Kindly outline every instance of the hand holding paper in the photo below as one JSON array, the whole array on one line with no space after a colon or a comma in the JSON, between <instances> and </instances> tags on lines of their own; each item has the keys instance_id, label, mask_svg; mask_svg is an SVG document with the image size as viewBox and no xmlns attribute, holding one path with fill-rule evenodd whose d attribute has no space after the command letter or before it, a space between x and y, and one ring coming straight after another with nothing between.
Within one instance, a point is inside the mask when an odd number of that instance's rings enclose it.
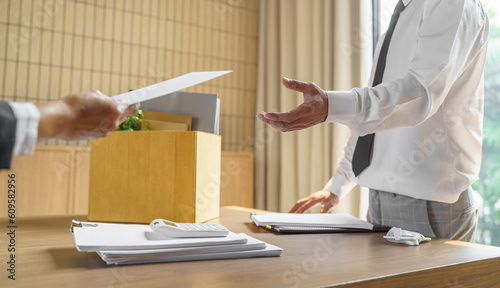
<instances>
[{"instance_id":1,"label":"hand holding paper","mask_svg":"<svg viewBox=\"0 0 500 288\"><path fill-rule=\"evenodd\" d=\"M89 91L73 94L65 97L60 100L44 103L38 103L37 107L40 113L40 121L38 127L38 140L53 138L69 140L84 140L105 137L108 133L113 131L124 121L125 117L135 115L139 106L137 105L130 105L115 101L97 90L91 90Z\"/></svg>"}]
</instances>

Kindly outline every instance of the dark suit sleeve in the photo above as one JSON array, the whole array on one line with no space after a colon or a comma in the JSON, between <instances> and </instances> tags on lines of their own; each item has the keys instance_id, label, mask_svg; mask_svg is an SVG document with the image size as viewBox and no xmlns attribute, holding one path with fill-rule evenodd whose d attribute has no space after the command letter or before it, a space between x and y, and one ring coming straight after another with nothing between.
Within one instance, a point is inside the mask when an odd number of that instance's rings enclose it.
<instances>
[{"instance_id":1,"label":"dark suit sleeve","mask_svg":"<svg viewBox=\"0 0 500 288\"><path fill-rule=\"evenodd\" d=\"M10 169L11 159L15 143L16 120L14 113L12 109L7 102L0 101L0 169Z\"/></svg>"}]
</instances>

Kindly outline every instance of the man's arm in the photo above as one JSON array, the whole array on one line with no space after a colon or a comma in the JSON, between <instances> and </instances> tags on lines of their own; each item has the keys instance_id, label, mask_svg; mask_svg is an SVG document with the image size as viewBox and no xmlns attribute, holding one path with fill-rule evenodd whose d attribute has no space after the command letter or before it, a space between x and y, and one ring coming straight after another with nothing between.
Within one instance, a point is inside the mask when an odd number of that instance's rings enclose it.
<instances>
[{"instance_id":1,"label":"man's arm","mask_svg":"<svg viewBox=\"0 0 500 288\"><path fill-rule=\"evenodd\" d=\"M67 96L60 100L46 103L40 103L35 105L31 103L8 102L0 102L0 169L6 169L10 168L11 155L29 155L33 153L37 141L50 138L55 138L67 140L84 140L105 137L109 132L113 131L124 121L125 117L136 115L139 105L126 105L116 101L104 95L99 91L94 90Z\"/></svg>"},{"instance_id":2,"label":"man's arm","mask_svg":"<svg viewBox=\"0 0 500 288\"><path fill-rule=\"evenodd\" d=\"M284 113L259 113L257 117L271 126L282 131L290 131L302 129L315 125L321 119L326 118L325 122L335 121L346 125L352 129L355 135L363 135L375 132L418 125L433 115L440 107L450 88L463 71L484 49L488 33L487 19L473 1L465 3L451 0L429 1L419 29L419 37L415 54L408 74L399 79L381 84L376 87L369 87L343 92L325 92L314 84L293 80L288 81L294 82L293 86L301 89L291 89L304 93L304 103L295 109ZM348 176L346 168L341 166L325 188L339 195L343 192L334 192L352 187ZM325 194L318 200L317 192L299 201L296 206L302 207L312 202L329 204ZM449 8L460 4L465 4L463 10ZM311 121L310 111L316 111L315 121ZM350 158L344 156L343 160L350 165ZM316 96L306 97L306 93ZM290 83L284 83L289 89ZM474 39L468 42L463 39ZM306 203L302 206L299 202ZM299 209L295 206L292 210Z\"/></svg>"},{"instance_id":3,"label":"man's arm","mask_svg":"<svg viewBox=\"0 0 500 288\"><path fill-rule=\"evenodd\" d=\"M38 139L41 140L49 138L55 138L67 140L83 140L99 138L107 136L109 132L115 131L120 124L125 120L125 117L136 115L139 104L131 105L126 105L116 101L106 96L97 90L92 90L77 94L69 95L58 101L37 104L41 116L38 128Z\"/></svg>"},{"instance_id":4,"label":"man's arm","mask_svg":"<svg viewBox=\"0 0 500 288\"><path fill-rule=\"evenodd\" d=\"M0 169L6 169L10 168L10 164L13 150L15 142L15 138L16 120L13 112L11 108L7 102L0 101Z\"/></svg>"},{"instance_id":5,"label":"man's arm","mask_svg":"<svg viewBox=\"0 0 500 288\"><path fill-rule=\"evenodd\" d=\"M304 93L304 103L293 110L283 113L260 113L257 117L280 131L289 131L302 129L318 124L323 117L327 123L333 121L347 125L356 134L360 135L418 125L433 115L440 107L453 84L465 68L479 55L486 44L488 32L487 18L480 12L469 10L480 9L467 1L467 9L462 10L449 8L462 4L453 0L444 0L440 1L429 1L418 32L420 36L416 42L417 47L408 74L399 79L383 83L375 87L356 88L349 91L325 92L314 84L294 80L285 87ZM311 122L311 111L318 113ZM298 87L300 89L293 89L288 86ZM464 41L464 39L475 39L472 41Z\"/></svg>"}]
</instances>

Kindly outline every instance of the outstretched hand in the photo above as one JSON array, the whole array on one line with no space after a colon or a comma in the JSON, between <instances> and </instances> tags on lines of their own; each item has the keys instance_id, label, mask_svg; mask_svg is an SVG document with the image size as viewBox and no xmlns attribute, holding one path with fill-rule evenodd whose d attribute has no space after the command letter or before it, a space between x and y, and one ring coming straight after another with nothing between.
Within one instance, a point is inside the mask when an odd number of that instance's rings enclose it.
<instances>
[{"instance_id":1,"label":"outstretched hand","mask_svg":"<svg viewBox=\"0 0 500 288\"><path fill-rule=\"evenodd\" d=\"M332 210L336 206L337 206L340 200L338 196L332 193L328 190L324 189L317 192L313 193L307 197L299 200L296 203L288 213L303 213L313 207L318 206L322 206L320 213L327 213Z\"/></svg>"},{"instance_id":2,"label":"outstretched hand","mask_svg":"<svg viewBox=\"0 0 500 288\"><path fill-rule=\"evenodd\" d=\"M315 125L324 122L328 115L328 99L325 92L318 86L314 83L310 82L304 82L286 78L282 78L282 82L285 87L292 90L303 93L304 102L296 108L288 112L278 113L274 112L272 113L260 112L256 117L274 128L284 132L304 129Z\"/></svg>"},{"instance_id":3,"label":"outstretched hand","mask_svg":"<svg viewBox=\"0 0 500 288\"><path fill-rule=\"evenodd\" d=\"M119 125L125 120L125 117L136 115L139 104L131 105L127 105L114 100L97 90L92 90L67 96L58 101L46 103L37 104L41 116L38 131L38 139L57 138L67 140L82 140L99 138L107 136L108 133L116 130Z\"/></svg>"}]
</instances>

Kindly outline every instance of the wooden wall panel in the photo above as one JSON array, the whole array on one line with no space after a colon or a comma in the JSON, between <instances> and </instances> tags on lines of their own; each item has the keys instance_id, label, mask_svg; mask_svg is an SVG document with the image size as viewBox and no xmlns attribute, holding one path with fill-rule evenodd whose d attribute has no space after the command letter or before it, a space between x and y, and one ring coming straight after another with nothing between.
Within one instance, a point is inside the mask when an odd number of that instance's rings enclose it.
<instances>
[{"instance_id":1,"label":"wooden wall panel","mask_svg":"<svg viewBox=\"0 0 500 288\"><path fill-rule=\"evenodd\" d=\"M254 157L253 153L237 152L223 152L221 162L221 193L220 206L233 206L231 205L253 208L254 206Z\"/></svg>"},{"instance_id":2,"label":"wooden wall panel","mask_svg":"<svg viewBox=\"0 0 500 288\"><path fill-rule=\"evenodd\" d=\"M1 182L0 189L3 199L7 199L7 175L12 173L16 174L16 204L17 216L59 215L72 214L75 212L74 207L73 187L75 176L74 165L74 156L79 149L86 149L81 147L59 147L43 146L37 148L36 156L17 156L13 158L12 165L10 170L1 170L0 175ZM0 205L0 214L5 215L6 205Z\"/></svg>"},{"instance_id":3,"label":"wooden wall panel","mask_svg":"<svg viewBox=\"0 0 500 288\"><path fill-rule=\"evenodd\" d=\"M231 74L186 90L194 92L217 93L221 99L220 132L222 136L222 151L253 151L252 139L254 134L258 27L258 0L97 0L0 0L0 99L8 101L27 101L40 102L57 99L69 94L91 89L98 89L108 95L114 95L194 71L215 70L234 70ZM46 145L88 145L87 141L74 142L47 140Z\"/></svg>"},{"instance_id":4,"label":"wooden wall panel","mask_svg":"<svg viewBox=\"0 0 500 288\"><path fill-rule=\"evenodd\" d=\"M0 199L3 204L0 207L0 215L7 215L7 174L16 173L16 216L21 217L29 216L50 215L87 214L88 206L89 173L90 153L88 147L70 146L37 146L34 156L17 156L13 158L12 170L1 170L0 175ZM221 206L235 205L253 208L253 177L253 153L241 152L222 152L221 161Z\"/></svg>"},{"instance_id":5,"label":"wooden wall panel","mask_svg":"<svg viewBox=\"0 0 500 288\"><path fill-rule=\"evenodd\" d=\"M73 210L75 214L87 214L88 208L88 201L89 179L90 155L90 151L87 149L76 150L74 160L75 166L74 170L75 175L74 180L75 178L73 189L73 200L72 202L73 206Z\"/></svg>"}]
</instances>

